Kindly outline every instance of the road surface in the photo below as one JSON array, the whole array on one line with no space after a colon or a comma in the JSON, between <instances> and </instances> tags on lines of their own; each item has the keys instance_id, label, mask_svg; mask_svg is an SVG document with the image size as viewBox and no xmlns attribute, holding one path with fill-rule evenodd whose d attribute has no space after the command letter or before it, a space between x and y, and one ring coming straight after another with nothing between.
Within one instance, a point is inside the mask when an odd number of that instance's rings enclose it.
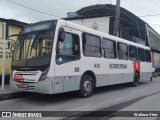
<instances>
[{"instance_id":1,"label":"road surface","mask_svg":"<svg viewBox=\"0 0 160 120\"><path fill-rule=\"evenodd\" d=\"M0 101L0 111L114 111L160 111L160 77L158 77L151 82L151 81L141 82L138 87L132 87L128 85L130 84L123 84L119 85L109 86L98 88L95 89L94 93L91 97L87 98L79 98L76 94L75 92L66 93L54 95L50 95L38 94L33 96L27 97L8 100L2 101ZM85 118L84 116L83 119L90 120L109 120L107 119L114 120L129 120L127 119L136 120L142 120L146 119L153 120L160 120L160 118L156 117L134 117L130 118L126 117L119 117L115 116L117 117L94 117ZM61 119L64 117L55 117L53 118L34 118L37 120L46 120ZM74 118L65 118L63 119L70 120L81 120L82 118L78 118L76 117ZM4 119L9 120L9 118L0 118L0 119ZM11 118L16 120L18 119L16 118ZM27 118L22 118L27 120L29 119ZM62 116L63 116L63 112L62 112ZM95 116L94 112L93 113Z\"/></svg>"}]
</instances>

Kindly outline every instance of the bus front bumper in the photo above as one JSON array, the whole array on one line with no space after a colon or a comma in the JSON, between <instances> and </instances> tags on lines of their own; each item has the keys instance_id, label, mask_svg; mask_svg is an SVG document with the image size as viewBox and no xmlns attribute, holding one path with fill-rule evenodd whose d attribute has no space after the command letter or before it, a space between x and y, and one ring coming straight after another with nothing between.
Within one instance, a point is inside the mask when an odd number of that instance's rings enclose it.
<instances>
[{"instance_id":1,"label":"bus front bumper","mask_svg":"<svg viewBox=\"0 0 160 120\"><path fill-rule=\"evenodd\" d=\"M32 92L47 94L53 94L53 88L54 84L53 86L53 81L51 79L47 78L43 81L39 81L35 83L24 83L18 82L14 80L11 78L10 79L10 88L13 90L23 91Z\"/></svg>"}]
</instances>

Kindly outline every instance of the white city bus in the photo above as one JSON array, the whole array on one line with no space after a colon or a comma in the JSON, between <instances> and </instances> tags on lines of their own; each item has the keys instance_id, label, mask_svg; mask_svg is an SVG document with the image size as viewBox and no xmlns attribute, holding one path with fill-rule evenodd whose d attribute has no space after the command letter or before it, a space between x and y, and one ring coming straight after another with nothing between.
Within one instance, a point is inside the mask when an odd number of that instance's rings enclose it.
<instances>
[{"instance_id":1,"label":"white city bus","mask_svg":"<svg viewBox=\"0 0 160 120\"><path fill-rule=\"evenodd\" d=\"M47 94L54 94L72 91L77 91L81 97L87 97L91 96L95 87L105 86L110 85L130 82L134 86L138 86L139 81L146 80L150 80L153 71L151 59L151 55L150 48L142 45L138 44L113 36L100 32L63 20L53 20L40 22L26 26L21 32L17 40L13 56L12 64L11 68L12 68L10 83L12 89L23 91L35 92Z\"/></svg>"}]
</instances>

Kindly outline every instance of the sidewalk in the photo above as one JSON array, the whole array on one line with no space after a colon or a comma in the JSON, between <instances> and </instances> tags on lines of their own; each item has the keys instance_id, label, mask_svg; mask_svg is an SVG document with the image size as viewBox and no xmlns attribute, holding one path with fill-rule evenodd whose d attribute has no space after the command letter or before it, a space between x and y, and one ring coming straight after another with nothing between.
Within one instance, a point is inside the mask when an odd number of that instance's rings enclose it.
<instances>
[{"instance_id":1,"label":"sidewalk","mask_svg":"<svg viewBox=\"0 0 160 120\"><path fill-rule=\"evenodd\" d=\"M21 92L15 91L13 91L11 90L9 85L5 85L3 90L2 90L0 85L0 101L3 100L11 99L17 97L17 95Z\"/></svg>"},{"instance_id":2,"label":"sidewalk","mask_svg":"<svg viewBox=\"0 0 160 120\"><path fill-rule=\"evenodd\" d=\"M15 91L11 90L9 85L5 85L4 88L4 90L1 89L1 84L0 87L0 101L5 100L17 98L30 96L35 94L36 93L31 93L25 92Z\"/></svg>"}]
</instances>

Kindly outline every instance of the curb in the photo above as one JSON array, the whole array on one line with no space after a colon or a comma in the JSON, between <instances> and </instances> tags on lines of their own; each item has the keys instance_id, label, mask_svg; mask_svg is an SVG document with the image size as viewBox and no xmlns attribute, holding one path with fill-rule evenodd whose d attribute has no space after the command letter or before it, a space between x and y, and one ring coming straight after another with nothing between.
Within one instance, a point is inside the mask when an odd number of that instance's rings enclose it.
<instances>
[{"instance_id":1,"label":"curb","mask_svg":"<svg viewBox=\"0 0 160 120\"><path fill-rule=\"evenodd\" d=\"M0 94L0 101L12 99L25 97L35 95L36 93L22 92L14 92L10 93Z\"/></svg>"}]
</instances>

